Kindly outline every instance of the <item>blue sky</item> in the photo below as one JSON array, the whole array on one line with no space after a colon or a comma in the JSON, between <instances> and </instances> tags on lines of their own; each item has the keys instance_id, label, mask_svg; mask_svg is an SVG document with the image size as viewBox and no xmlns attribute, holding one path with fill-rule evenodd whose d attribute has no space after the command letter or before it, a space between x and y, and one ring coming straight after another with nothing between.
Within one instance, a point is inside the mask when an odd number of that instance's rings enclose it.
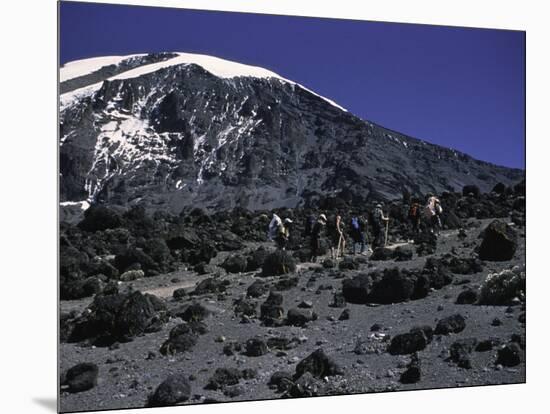
<instances>
[{"instance_id":1,"label":"blue sky","mask_svg":"<svg viewBox=\"0 0 550 414\"><path fill-rule=\"evenodd\" d=\"M60 63L96 56L167 51L177 51L208 54L270 69L335 101L356 115L405 134L466 152L476 158L511 167L525 168L525 32L296 17L68 2L60 4Z\"/></svg>"}]
</instances>

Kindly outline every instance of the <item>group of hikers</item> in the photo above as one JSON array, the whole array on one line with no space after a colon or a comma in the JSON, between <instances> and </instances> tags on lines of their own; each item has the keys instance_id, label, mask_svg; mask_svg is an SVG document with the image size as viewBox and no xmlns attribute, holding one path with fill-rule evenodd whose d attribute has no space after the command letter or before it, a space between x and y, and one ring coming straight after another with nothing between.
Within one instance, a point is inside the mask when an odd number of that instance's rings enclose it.
<instances>
[{"instance_id":1,"label":"group of hikers","mask_svg":"<svg viewBox=\"0 0 550 414\"><path fill-rule=\"evenodd\" d=\"M352 242L351 251L353 255L359 254L366 255L372 252L372 248L382 247L386 246L388 236L389 214L385 215L382 204L377 203L369 218L365 215L353 215L350 220L348 230ZM311 261L314 263L322 250L322 239L326 237L330 248L330 258L335 259L343 257L346 250L346 231L341 214L336 214L328 220L326 214L322 213L317 217L311 214L306 220L303 236L310 239ZM414 201L409 205L408 218L411 224L412 231L417 234L420 230L420 223L424 217L427 230L438 236L442 227L441 216L443 211L440 200L432 194L428 194L426 203L423 207L418 201ZM268 229L268 239L274 241L279 249L285 250L289 242L293 221L289 218L282 219L274 213ZM370 248L367 227L370 226L373 237Z\"/></svg>"}]
</instances>

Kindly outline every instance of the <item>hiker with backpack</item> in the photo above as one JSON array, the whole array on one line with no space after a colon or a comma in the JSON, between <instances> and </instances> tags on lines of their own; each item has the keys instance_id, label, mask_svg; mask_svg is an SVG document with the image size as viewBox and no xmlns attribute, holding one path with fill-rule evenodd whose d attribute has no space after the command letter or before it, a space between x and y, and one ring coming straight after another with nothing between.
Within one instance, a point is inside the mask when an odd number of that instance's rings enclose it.
<instances>
[{"instance_id":1,"label":"hiker with backpack","mask_svg":"<svg viewBox=\"0 0 550 414\"><path fill-rule=\"evenodd\" d=\"M318 219L312 227L310 235L311 260L311 262L315 263L320 252L321 248L321 240L323 236L327 220L325 214L321 214Z\"/></svg>"},{"instance_id":2,"label":"hiker with backpack","mask_svg":"<svg viewBox=\"0 0 550 414\"><path fill-rule=\"evenodd\" d=\"M419 232L420 220L421 216L420 213L421 209L420 205L417 201L413 201L409 209L408 217L412 225L412 230L415 234Z\"/></svg>"},{"instance_id":3,"label":"hiker with backpack","mask_svg":"<svg viewBox=\"0 0 550 414\"><path fill-rule=\"evenodd\" d=\"M365 236L366 224L365 220L359 216L352 216L350 224L350 235L352 239L353 243L353 254L356 255L356 248L358 244L360 247L360 254L364 254L365 250L366 242Z\"/></svg>"},{"instance_id":4,"label":"hiker with backpack","mask_svg":"<svg viewBox=\"0 0 550 414\"><path fill-rule=\"evenodd\" d=\"M290 228L293 222L290 218L285 218L284 222L281 223L277 228L275 239L278 249L285 250L287 245L290 238Z\"/></svg>"},{"instance_id":5,"label":"hiker with backpack","mask_svg":"<svg viewBox=\"0 0 550 414\"><path fill-rule=\"evenodd\" d=\"M330 239L331 245L331 258L336 259L340 256L342 256L345 249L345 238L342 226L342 220L341 215L337 214L333 217L332 217L327 226L328 235Z\"/></svg>"},{"instance_id":6,"label":"hiker with backpack","mask_svg":"<svg viewBox=\"0 0 550 414\"><path fill-rule=\"evenodd\" d=\"M268 232L267 237L269 241L273 241L276 237L277 235L277 231L282 225L282 221L280 217L277 214L273 213L272 219L268 227Z\"/></svg>"},{"instance_id":7,"label":"hiker with backpack","mask_svg":"<svg viewBox=\"0 0 550 414\"><path fill-rule=\"evenodd\" d=\"M374 239L373 242L373 247L383 247L385 244L385 236L384 229L386 224L389 220L389 217L384 216L382 206L379 202L375 207L375 208L372 214L372 226Z\"/></svg>"},{"instance_id":8,"label":"hiker with backpack","mask_svg":"<svg viewBox=\"0 0 550 414\"><path fill-rule=\"evenodd\" d=\"M442 214L443 210L439 199L432 194L428 194L427 202L424 208L424 212L425 216L428 226L430 232L434 234L438 236L442 226L441 225L440 215Z\"/></svg>"}]
</instances>

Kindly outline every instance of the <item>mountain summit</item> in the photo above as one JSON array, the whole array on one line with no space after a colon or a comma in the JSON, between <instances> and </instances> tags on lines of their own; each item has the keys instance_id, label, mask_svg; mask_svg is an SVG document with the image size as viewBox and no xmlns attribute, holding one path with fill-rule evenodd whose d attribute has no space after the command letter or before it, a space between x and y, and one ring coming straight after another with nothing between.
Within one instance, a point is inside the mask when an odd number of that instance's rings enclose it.
<instances>
[{"instance_id":1,"label":"mountain summit","mask_svg":"<svg viewBox=\"0 0 550 414\"><path fill-rule=\"evenodd\" d=\"M125 205L143 204L152 209L162 209L178 212L185 207L200 207L212 210L228 209L238 206L250 209L299 206L328 195L346 192L359 200L367 198L388 199L400 197L403 191L418 193L457 190L470 183L489 191L498 181L508 185L523 179L524 172L476 160L462 153L406 136L358 118L335 103L294 82L268 70L208 56L183 53L161 53L93 58L67 63L60 70L60 189L62 203L86 202Z\"/></svg>"}]
</instances>

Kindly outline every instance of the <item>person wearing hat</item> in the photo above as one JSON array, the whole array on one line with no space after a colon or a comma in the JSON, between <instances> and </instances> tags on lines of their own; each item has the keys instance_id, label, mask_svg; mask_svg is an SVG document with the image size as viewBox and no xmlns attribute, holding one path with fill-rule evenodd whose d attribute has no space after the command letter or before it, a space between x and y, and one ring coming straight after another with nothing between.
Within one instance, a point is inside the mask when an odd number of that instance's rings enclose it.
<instances>
[{"instance_id":1,"label":"person wearing hat","mask_svg":"<svg viewBox=\"0 0 550 414\"><path fill-rule=\"evenodd\" d=\"M325 214L321 214L312 229L310 237L311 260L314 264L319 256L321 239L326 225L327 219Z\"/></svg>"},{"instance_id":2,"label":"person wearing hat","mask_svg":"<svg viewBox=\"0 0 550 414\"><path fill-rule=\"evenodd\" d=\"M384 231L385 223L390 219L385 216L382 209L382 206L379 202L375 207L373 214L372 227L374 239L373 242L373 247L379 247L384 246L386 240L382 240L384 237Z\"/></svg>"},{"instance_id":3,"label":"person wearing hat","mask_svg":"<svg viewBox=\"0 0 550 414\"><path fill-rule=\"evenodd\" d=\"M290 218L285 218L283 222L278 226L276 233L275 239L278 249L285 250L289 240L290 236L290 228L293 222Z\"/></svg>"}]
</instances>

